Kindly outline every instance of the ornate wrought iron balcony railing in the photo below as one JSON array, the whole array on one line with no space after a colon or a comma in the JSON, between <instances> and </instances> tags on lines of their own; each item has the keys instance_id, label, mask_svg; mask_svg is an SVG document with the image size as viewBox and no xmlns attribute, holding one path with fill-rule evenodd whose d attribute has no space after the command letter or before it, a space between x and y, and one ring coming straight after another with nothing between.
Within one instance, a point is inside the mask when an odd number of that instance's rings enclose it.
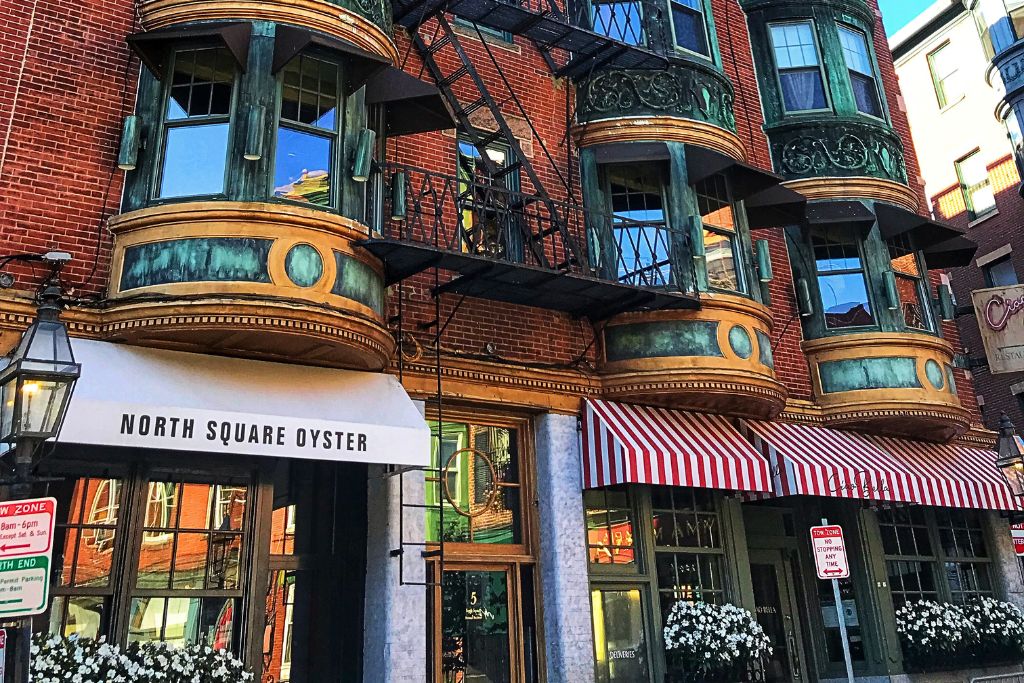
<instances>
[{"instance_id":1,"label":"ornate wrought iron balcony railing","mask_svg":"<svg viewBox=\"0 0 1024 683\"><path fill-rule=\"evenodd\" d=\"M684 257L689 234L677 232L663 222L644 221L588 211L577 205L553 200L509 187L508 178L472 178L436 173L408 165L386 164L381 168L371 195L378 197L376 215L371 215L371 227L375 234L363 244L384 261L388 282L396 282L435 266L459 275L441 286L441 290L600 317L631 309L697 308L696 287Z\"/></svg>"}]
</instances>

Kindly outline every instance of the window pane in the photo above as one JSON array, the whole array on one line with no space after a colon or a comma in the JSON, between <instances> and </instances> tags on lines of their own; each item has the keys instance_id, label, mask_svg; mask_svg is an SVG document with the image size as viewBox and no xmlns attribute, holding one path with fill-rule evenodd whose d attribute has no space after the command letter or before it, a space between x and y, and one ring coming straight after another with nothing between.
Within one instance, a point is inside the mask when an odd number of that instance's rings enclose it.
<instances>
[{"instance_id":1,"label":"window pane","mask_svg":"<svg viewBox=\"0 0 1024 683\"><path fill-rule=\"evenodd\" d=\"M955 52L947 44L932 53L927 57L940 107L943 107L960 99L964 95L959 75L959 66Z\"/></svg>"},{"instance_id":2,"label":"window pane","mask_svg":"<svg viewBox=\"0 0 1024 683\"><path fill-rule=\"evenodd\" d=\"M863 273L849 273L851 274L819 275L818 280L826 324L830 328L841 328L875 324L867 292L866 282Z\"/></svg>"},{"instance_id":3,"label":"window pane","mask_svg":"<svg viewBox=\"0 0 1024 683\"><path fill-rule=\"evenodd\" d=\"M664 181L662 169L655 164L614 165L606 168L609 198L613 214L613 230L619 261L619 281L639 286L664 287L673 283L670 255L671 247L666 222L666 213L663 202Z\"/></svg>"},{"instance_id":4,"label":"window pane","mask_svg":"<svg viewBox=\"0 0 1024 683\"><path fill-rule=\"evenodd\" d=\"M811 23L770 25L770 34L780 80L785 110L790 111L801 111L827 108L827 102L822 78L819 66L820 61Z\"/></svg>"},{"instance_id":5,"label":"window pane","mask_svg":"<svg viewBox=\"0 0 1024 683\"><path fill-rule=\"evenodd\" d=\"M223 48L209 48L205 49L178 51L174 57L174 65L166 115L168 120L178 120L209 116L227 116L230 112L234 73L234 63L230 52Z\"/></svg>"},{"instance_id":6,"label":"window pane","mask_svg":"<svg viewBox=\"0 0 1024 683\"><path fill-rule=\"evenodd\" d=\"M163 641L175 646L196 645L205 645L215 649L232 649L236 617L236 600L229 598L134 598L130 609L128 642Z\"/></svg>"},{"instance_id":7,"label":"window pane","mask_svg":"<svg viewBox=\"0 0 1024 683\"><path fill-rule=\"evenodd\" d=\"M993 287L1017 285L1019 281L1012 262L1009 257L988 265L985 269L985 272L988 286Z\"/></svg>"},{"instance_id":8,"label":"window pane","mask_svg":"<svg viewBox=\"0 0 1024 683\"><path fill-rule=\"evenodd\" d=\"M969 216L972 219L989 211L995 207L995 200L989 177L988 169L980 152L975 152L956 163L956 167Z\"/></svg>"},{"instance_id":9,"label":"window pane","mask_svg":"<svg viewBox=\"0 0 1024 683\"><path fill-rule=\"evenodd\" d=\"M857 242L839 233L818 233L812 237L817 272L822 273L844 270L858 270L862 268Z\"/></svg>"},{"instance_id":10,"label":"window pane","mask_svg":"<svg viewBox=\"0 0 1024 683\"><path fill-rule=\"evenodd\" d=\"M596 683L636 683L649 680L648 661L643 609L640 590L593 590L591 594L596 658Z\"/></svg>"},{"instance_id":11,"label":"window pane","mask_svg":"<svg viewBox=\"0 0 1024 683\"><path fill-rule=\"evenodd\" d=\"M644 33L642 23L642 11L640 2L613 2L595 1L593 5L592 19L594 32L624 43L632 45L641 45L645 43Z\"/></svg>"},{"instance_id":12,"label":"window pane","mask_svg":"<svg viewBox=\"0 0 1024 683\"><path fill-rule=\"evenodd\" d=\"M339 76L337 64L303 55L288 62L283 71L282 76L284 84L282 91L281 119L331 131L336 130L337 114L337 84Z\"/></svg>"},{"instance_id":13,"label":"window pane","mask_svg":"<svg viewBox=\"0 0 1024 683\"><path fill-rule=\"evenodd\" d=\"M509 633L509 596L506 572L501 571L446 571L441 594L441 656L442 680L447 681L475 681L481 683L511 683L511 658Z\"/></svg>"},{"instance_id":14,"label":"window pane","mask_svg":"<svg viewBox=\"0 0 1024 683\"><path fill-rule=\"evenodd\" d=\"M922 274L918 264L917 256L906 236L902 236L888 240L888 245L890 257L890 267L894 274L902 315L906 326L918 329L929 329L929 325L921 296L922 282Z\"/></svg>"},{"instance_id":15,"label":"window pane","mask_svg":"<svg viewBox=\"0 0 1024 683\"><path fill-rule=\"evenodd\" d=\"M278 129L274 184L274 197L325 206L331 203L331 175L332 143L330 138L314 134L282 127Z\"/></svg>"},{"instance_id":16,"label":"window pane","mask_svg":"<svg viewBox=\"0 0 1024 683\"><path fill-rule=\"evenodd\" d=\"M228 123L219 123L169 128L166 133L164 156L159 197L164 198L219 194L223 192L229 127Z\"/></svg>"},{"instance_id":17,"label":"window pane","mask_svg":"<svg viewBox=\"0 0 1024 683\"><path fill-rule=\"evenodd\" d=\"M713 288L736 291L740 289L735 256L736 251L734 246L732 237L726 234L705 230L704 234L705 254L707 269L708 285Z\"/></svg>"},{"instance_id":18,"label":"window pane","mask_svg":"<svg viewBox=\"0 0 1024 683\"><path fill-rule=\"evenodd\" d=\"M685 49L703 55L709 55L707 31L701 5L701 0L682 0L671 3L673 25L676 44Z\"/></svg>"},{"instance_id":19,"label":"window pane","mask_svg":"<svg viewBox=\"0 0 1024 683\"><path fill-rule=\"evenodd\" d=\"M785 69L814 66L819 66L819 58L811 24L806 23L770 25L770 34L778 68Z\"/></svg>"},{"instance_id":20,"label":"window pane","mask_svg":"<svg viewBox=\"0 0 1024 683\"><path fill-rule=\"evenodd\" d=\"M77 596L55 596L52 600L49 615L49 626L48 630L51 635L60 635L65 637L76 636L81 638L96 639L104 634L107 611L107 598L95 596Z\"/></svg>"},{"instance_id":21,"label":"window pane","mask_svg":"<svg viewBox=\"0 0 1024 683\"><path fill-rule=\"evenodd\" d=\"M839 37L847 67L852 70L867 76L873 76L873 74L865 35L858 31L839 25Z\"/></svg>"},{"instance_id":22,"label":"window pane","mask_svg":"<svg viewBox=\"0 0 1024 683\"><path fill-rule=\"evenodd\" d=\"M634 543L634 528L628 498L616 499L603 490L590 490L585 493L587 532L590 562L594 564L631 564L635 562Z\"/></svg>"},{"instance_id":23,"label":"window pane","mask_svg":"<svg viewBox=\"0 0 1024 683\"><path fill-rule=\"evenodd\" d=\"M824 109L828 107L820 70L816 66L812 69L800 69L780 72L780 80L784 104L786 111L799 111Z\"/></svg>"},{"instance_id":24,"label":"window pane","mask_svg":"<svg viewBox=\"0 0 1024 683\"><path fill-rule=\"evenodd\" d=\"M879 97L875 80L871 77L858 74L851 72L851 80L858 111L880 118L882 117L881 107Z\"/></svg>"}]
</instances>

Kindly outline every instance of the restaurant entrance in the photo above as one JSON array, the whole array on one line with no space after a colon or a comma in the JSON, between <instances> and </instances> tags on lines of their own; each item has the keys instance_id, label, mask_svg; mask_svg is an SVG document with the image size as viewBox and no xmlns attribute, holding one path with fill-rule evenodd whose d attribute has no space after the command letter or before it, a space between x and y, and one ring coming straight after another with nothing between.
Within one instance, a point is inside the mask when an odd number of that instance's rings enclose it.
<instances>
[{"instance_id":1,"label":"restaurant entrance","mask_svg":"<svg viewBox=\"0 0 1024 683\"><path fill-rule=\"evenodd\" d=\"M750 551L750 566L756 618L771 641L773 653L768 661L764 662L763 680L769 683L788 683L806 680L803 654L801 644L800 612L797 605L792 567L783 549L760 549Z\"/></svg>"}]
</instances>

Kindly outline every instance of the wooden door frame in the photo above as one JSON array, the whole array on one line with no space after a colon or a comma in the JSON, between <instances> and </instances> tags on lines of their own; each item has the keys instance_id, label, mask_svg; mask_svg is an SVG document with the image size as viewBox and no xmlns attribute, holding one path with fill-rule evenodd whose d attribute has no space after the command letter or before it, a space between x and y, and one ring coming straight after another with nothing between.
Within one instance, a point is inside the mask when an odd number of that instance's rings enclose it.
<instances>
[{"instance_id":1,"label":"wooden door frame","mask_svg":"<svg viewBox=\"0 0 1024 683\"><path fill-rule=\"evenodd\" d=\"M795 647L800 673L799 681L809 680L808 658L804 643L804 627L800 602L797 595L797 579L794 571L792 554L785 548L757 548L749 550L749 560L752 570L753 564L773 564L776 568L776 579L779 589L780 604L784 610L788 609L793 631L790 647ZM792 669L792 654L790 664Z\"/></svg>"}]
</instances>

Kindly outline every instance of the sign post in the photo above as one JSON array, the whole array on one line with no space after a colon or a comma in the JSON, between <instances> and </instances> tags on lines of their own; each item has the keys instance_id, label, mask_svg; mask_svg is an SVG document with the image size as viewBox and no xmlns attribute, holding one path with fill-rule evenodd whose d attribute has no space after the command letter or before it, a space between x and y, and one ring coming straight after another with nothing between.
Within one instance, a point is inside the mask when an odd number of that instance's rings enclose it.
<instances>
[{"instance_id":1,"label":"sign post","mask_svg":"<svg viewBox=\"0 0 1024 683\"><path fill-rule=\"evenodd\" d=\"M817 575L820 580L831 580L838 620L847 676L849 683L855 682L845 616L842 607L839 579L849 578L850 574L849 565L842 528L837 525L828 525L827 519L822 519L822 526L811 527L811 537Z\"/></svg>"},{"instance_id":2,"label":"sign post","mask_svg":"<svg viewBox=\"0 0 1024 683\"><path fill-rule=\"evenodd\" d=\"M56 503L55 498L40 498L0 503L0 619L22 619L22 624L17 634L15 674L23 681L29 681L31 617L46 611L49 600L49 570L52 558ZM6 634L3 645L6 649Z\"/></svg>"}]
</instances>

